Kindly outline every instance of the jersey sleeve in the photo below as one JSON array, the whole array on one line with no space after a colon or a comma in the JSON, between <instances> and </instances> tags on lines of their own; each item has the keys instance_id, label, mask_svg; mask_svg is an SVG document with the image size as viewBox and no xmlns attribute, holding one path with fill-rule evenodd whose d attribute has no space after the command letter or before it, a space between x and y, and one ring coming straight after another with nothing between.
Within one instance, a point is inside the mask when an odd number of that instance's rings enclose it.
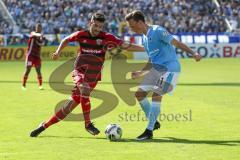
<instances>
[{"instance_id":1,"label":"jersey sleeve","mask_svg":"<svg viewBox=\"0 0 240 160\"><path fill-rule=\"evenodd\" d=\"M81 35L82 32L80 31L76 31L78 32L75 32L68 36L67 40L70 42L73 42L78 40Z\"/></svg>"},{"instance_id":2,"label":"jersey sleeve","mask_svg":"<svg viewBox=\"0 0 240 160\"><path fill-rule=\"evenodd\" d=\"M105 33L107 34L105 36L107 37L105 37L107 41L107 42L116 44L117 46L122 45L122 44L124 41L113 35L109 33Z\"/></svg>"},{"instance_id":3,"label":"jersey sleeve","mask_svg":"<svg viewBox=\"0 0 240 160\"><path fill-rule=\"evenodd\" d=\"M41 37L42 35L43 34L39 33L32 31L29 36L30 37Z\"/></svg>"},{"instance_id":4,"label":"jersey sleeve","mask_svg":"<svg viewBox=\"0 0 240 160\"><path fill-rule=\"evenodd\" d=\"M167 30L160 28L159 27L156 31L158 36L160 39L162 41L166 43L172 44L171 43L174 38Z\"/></svg>"}]
</instances>

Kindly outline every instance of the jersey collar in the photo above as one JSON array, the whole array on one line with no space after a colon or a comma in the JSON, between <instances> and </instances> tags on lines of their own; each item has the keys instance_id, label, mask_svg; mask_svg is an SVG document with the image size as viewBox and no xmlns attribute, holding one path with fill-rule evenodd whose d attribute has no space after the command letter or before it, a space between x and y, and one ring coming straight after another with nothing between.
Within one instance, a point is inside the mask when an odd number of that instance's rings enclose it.
<instances>
[{"instance_id":1,"label":"jersey collar","mask_svg":"<svg viewBox=\"0 0 240 160\"><path fill-rule=\"evenodd\" d=\"M148 30L146 36L147 37L148 37L152 29L152 25L149 25Z\"/></svg>"}]
</instances>

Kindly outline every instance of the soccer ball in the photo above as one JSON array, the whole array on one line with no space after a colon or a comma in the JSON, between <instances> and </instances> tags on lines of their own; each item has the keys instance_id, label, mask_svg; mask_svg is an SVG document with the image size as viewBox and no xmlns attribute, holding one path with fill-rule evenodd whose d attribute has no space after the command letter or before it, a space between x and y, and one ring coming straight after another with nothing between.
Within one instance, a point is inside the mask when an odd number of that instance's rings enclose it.
<instances>
[{"instance_id":1,"label":"soccer ball","mask_svg":"<svg viewBox=\"0 0 240 160\"><path fill-rule=\"evenodd\" d=\"M111 141L116 141L120 139L121 139L122 133L122 128L121 130L120 125L116 124L111 124L107 125L105 132L106 138L110 140Z\"/></svg>"}]
</instances>

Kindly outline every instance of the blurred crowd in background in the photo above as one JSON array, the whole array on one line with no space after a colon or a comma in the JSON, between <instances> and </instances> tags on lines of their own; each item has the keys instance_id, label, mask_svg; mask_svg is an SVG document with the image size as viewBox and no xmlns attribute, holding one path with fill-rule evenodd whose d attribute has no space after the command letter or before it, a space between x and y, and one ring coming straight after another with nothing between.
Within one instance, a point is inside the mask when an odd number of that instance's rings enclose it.
<instances>
[{"instance_id":1,"label":"blurred crowd in background","mask_svg":"<svg viewBox=\"0 0 240 160\"><path fill-rule=\"evenodd\" d=\"M105 30L114 34L121 36L129 32L124 19L125 15L131 11L137 9L143 11L147 17L146 21L150 24L155 24L160 25L168 29L172 34L200 32L205 33L221 33L226 32L228 28L224 20L225 16L229 21L233 30L240 28L240 4L238 0L223 0L219 1L221 8L217 8L216 4L211 1L213 0L133 0L129 1L125 0L41 0L37 1L33 0L2 0L18 26L19 33L28 33L34 29L36 22L40 22L43 25L43 34L69 34L82 28L86 29L91 15L97 11L102 12L106 15L107 19ZM13 27L4 21L0 15L0 34L11 34L13 31Z\"/></svg>"}]
</instances>

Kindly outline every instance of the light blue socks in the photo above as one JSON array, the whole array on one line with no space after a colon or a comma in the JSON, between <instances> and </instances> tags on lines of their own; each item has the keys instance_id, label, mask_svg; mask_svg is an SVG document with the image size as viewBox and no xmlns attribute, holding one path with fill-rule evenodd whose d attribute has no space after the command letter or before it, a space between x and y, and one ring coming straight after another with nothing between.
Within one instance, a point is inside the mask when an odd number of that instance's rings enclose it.
<instances>
[{"instance_id":1,"label":"light blue socks","mask_svg":"<svg viewBox=\"0 0 240 160\"><path fill-rule=\"evenodd\" d=\"M151 106L151 105L148 100L149 99L145 98L143 100L139 102L141 107L145 114L147 118L148 119Z\"/></svg>"},{"instance_id":2,"label":"light blue socks","mask_svg":"<svg viewBox=\"0 0 240 160\"><path fill-rule=\"evenodd\" d=\"M161 104L162 103L154 101L153 100L152 105L150 108L148 120L148 124L147 129L149 130L153 130L154 126L160 112L160 108Z\"/></svg>"}]
</instances>

